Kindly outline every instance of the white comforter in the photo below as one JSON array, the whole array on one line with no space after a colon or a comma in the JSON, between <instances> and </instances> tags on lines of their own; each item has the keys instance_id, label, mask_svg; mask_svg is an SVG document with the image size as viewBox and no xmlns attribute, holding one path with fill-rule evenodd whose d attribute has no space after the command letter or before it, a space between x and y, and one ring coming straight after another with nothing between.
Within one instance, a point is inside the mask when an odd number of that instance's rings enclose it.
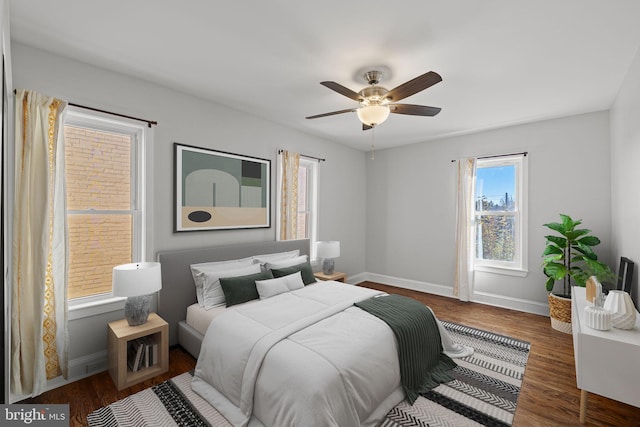
<instances>
[{"instance_id":1,"label":"white comforter","mask_svg":"<svg viewBox=\"0 0 640 427\"><path fill-rule=\"evenodd\" d=\"M392 331L382 320L356 307L352 304L383 293L378 291L334 282L319 282L302 289L230 308L213 320L205 335L191 387L226 417L232 424L240 426L332 426L349 427L377 425L393 407L406 397L401 387L396 341ZM438 322L444 352L452 358L464 357L473 353L473 349L453 342L445 328Z\"/></svg>"},{"instance_id":2,"label":"white comforter","mask_svg":"<svg viewBox=\"0 0 640 427\"><path fill-rule=\"evenodd\" d=\"M205 336L191 388L216 407L233 425L297 426L363 426L376 425L388 411L403 399L395 339L392 332L383 321L355 307L353 303L382 293L374 290L330 282L320 282L299 290L233 308L214 319Z\"/></svg>"}]
</instances>

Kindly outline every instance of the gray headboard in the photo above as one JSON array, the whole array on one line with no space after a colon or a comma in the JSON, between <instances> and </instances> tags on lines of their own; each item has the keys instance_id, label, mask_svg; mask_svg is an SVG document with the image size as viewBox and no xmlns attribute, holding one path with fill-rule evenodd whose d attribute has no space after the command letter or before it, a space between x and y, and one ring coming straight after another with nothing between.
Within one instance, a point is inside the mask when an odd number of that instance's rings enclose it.
<instances>
[{"instance_id":1,"label":"gray headboard","mask_svg":"<svg viewBox=\"0 0 640 427\"><path fill-rule=\"evenodd\" d=\"M158 294L158 314L169 323L169 346L177 344L177 323L185 319L187 307L196 302L195 286L189 265L196 263L237 259L256 255L300 249L300 255L310 255L310 243L308 239L277 241L266 241L193 249L159 252L157 258L162 265L162 288Z\"/></svg>"}]
</instances>

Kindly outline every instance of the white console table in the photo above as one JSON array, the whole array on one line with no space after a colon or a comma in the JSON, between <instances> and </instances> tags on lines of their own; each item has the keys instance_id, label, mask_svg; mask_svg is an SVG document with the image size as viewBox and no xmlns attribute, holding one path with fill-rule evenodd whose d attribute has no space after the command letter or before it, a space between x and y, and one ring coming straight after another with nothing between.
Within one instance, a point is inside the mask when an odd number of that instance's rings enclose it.
<instances>
[{"instance_id":1,"label":"white console table","mask_svg":"<svg viewBox=\"0 0 640 427\"><path fill-rule=\"evenodd\" d=\"M636 317L636 323L634 328L630 330L624 330L613 328L608 331L602 331L591 329L585 325L584 310L587 305L585 288L572 287L572 330L577 382L577 386L581 391L580 416L580 422L585 423L588 393L593 393L638 407L640 407L640 370L638 366L640 359L640 315Z\"/></svg>"}]
</instances>

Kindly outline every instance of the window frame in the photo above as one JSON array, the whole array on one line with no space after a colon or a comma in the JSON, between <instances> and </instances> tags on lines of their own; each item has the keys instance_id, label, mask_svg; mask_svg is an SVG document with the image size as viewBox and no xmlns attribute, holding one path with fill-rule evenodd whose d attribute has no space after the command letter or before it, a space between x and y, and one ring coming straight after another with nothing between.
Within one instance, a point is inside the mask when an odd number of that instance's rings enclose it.
<instances>
[{"instance_id":1,"label":"window frame","mask_svg":"<svg viewBox=\"0 0 640 427\"><path fill-rule=\"evenodd\" d=\"M307 169L307 186L306 190L307 200L307 205L308 209L305 211L308 219L307 222L309 229L308 237L310 241L310 259L315 261L316 257L317 227L318 213L318 193L317 189L318 179L318 161L301 155L299 167L303 167Z\"/></svg>"},{"instance_id":2,"label":"window frame","mask_svg":"<svg viewBox=\"0 0 640 427\"><path fill-rule=\"evenodd\" d=\"M131 262L139 262L147 260L147 253L151 245L149 238L151 225L147 218L146 207L151 204L148 196L152 191L146 187L151 183L150 176L151 170L145 159L149 157L150 140L152 136L150 128L143 123L133 120L120 119L106 113L87 112L81 108L68 107L63 121L63 126L67 125L92 129L100 131L131 135L132 140L131 147L131 211L81 210L67 210L67 215L78 214L122 213L130 212L132 216L132 257ZM68 299L69 319L75 319L116 310L123 308L126 298L112 296L112 291L93 295Z\"/></svg>"},{"instance_id":3,"label":"window frame","mask_svg":"<svg viewBox=\"0 0 640 427\"><path fill-rule=\"evenodd\" d=\"M307 209L306 211L308 219L309 236L310 244L310 260L315 266L316 260L316 249L318 222L318 177L319 171L317 159L307 157L301 154L299 161L299 168L307 168L307 186L306 190L307 198ZM281 205L281 200L282 196L281 191L282 176L283 172L282 167L282 156L278 155L277 190L277 194L276 231L276 239L280 241ZM301 210L296 213L301 213Z\"/></svg>"},{"instance_id":4,"label":"window frame","mask_svg":"<svg viewBox=\"0 0 640 427\"><path fill-rule=\"evenodd\" d=\"M526 154L519 154L497 157L477 158L476 163L476 170L474 176L474 202L471 222L473 233L473 250L474 270L479 271L524 277L528 274L528 227L527 216L528 206L527 202L528 196L528 163ZM475 182L477 178L477 170L483 168L500 167L503 166L515 166L515 211L477 211L475 201ZM514 238L515 254L513 262L481 259L477 258L476 245L477 218L482 216L510 216L514 218Z\"/></svg>"}]
</instances>

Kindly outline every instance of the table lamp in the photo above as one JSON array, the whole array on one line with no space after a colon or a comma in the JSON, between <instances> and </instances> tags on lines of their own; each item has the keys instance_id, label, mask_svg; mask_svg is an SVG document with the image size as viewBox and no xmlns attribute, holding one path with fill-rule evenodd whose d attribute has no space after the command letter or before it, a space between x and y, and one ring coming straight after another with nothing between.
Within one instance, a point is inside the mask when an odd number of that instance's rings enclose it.
<instances>
[{"instance_id":1,"label":"table lamp","mask_svg":"<svg viewBox=\"0 0 640 427\"><path fill-rule=\"evenodd\" d=\"M334 274L334 259L340 256L340 241L318 241L317 244L317 256L323 259L322 266L322 270L324 274L329 275Z\"/></svg>"},{"instance_id":2,"label":"table lamp","mask_svg":"<svg viewBox=\"0 0 640 427\"><path fill-rule=\"evenodd\" d=\"M120 265L113 268L112 292L114 296L128 297L125 303L124 313L130 327L145 324L148 318L151 294L157 292L162 288L161 271L161 264L157 262L140 262Z\"/></svg>"}]
</instances>

